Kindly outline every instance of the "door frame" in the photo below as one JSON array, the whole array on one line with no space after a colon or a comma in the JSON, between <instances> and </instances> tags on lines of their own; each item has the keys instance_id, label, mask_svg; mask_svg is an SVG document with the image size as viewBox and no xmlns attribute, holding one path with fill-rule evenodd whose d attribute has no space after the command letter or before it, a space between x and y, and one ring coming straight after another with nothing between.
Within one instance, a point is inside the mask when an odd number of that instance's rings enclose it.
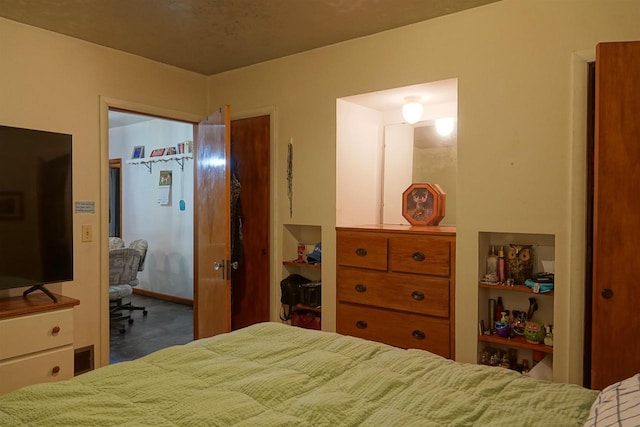
<instances>
[{"instance_id":1,"label":"door frame","mask_svg":"<svg viewBox=\"0 0 640 427\"><path fill-rule=\"evenodd\" d=\"M109 159L109 169L118 169L118 182L119 186L118 195L118 207L117 218L119 235L115 237L121 237L122 231L122 158L118 158L114 159ZM109 200L107 206L109 210L110 208Z\"/></svg>"},{"instance_id":2,"label":"door frame","mask_svg":"<svg viewBox=\"0 0 640 427\"><path fill-rule=\"evenodd\" d=\"M277 189L277 178L285 175L279 175L277 141L277 109L274 105L253 109L238 111L234 111L233 105L231 105L231 121L241 119L250 118L268 115L270 119L270 139L269 143L270 169L269 185L270 189L269 215L270 213L269 252L270 276L269 281L270 292L269 315L270 321L279 321L278 317L280 309L279 282L281 278L277 260L282 260L282 248L279 243L282 239L282 228L278 229L278 225L277 208L278 204Z\"/></svg>"},{"instance_id":3,"label":"door frame","mask_svg":"<svg viewBox=\"0 0 640 427\"><path fill-rule=\"evenodd\" d=\"M109 365L110 341L109 310L109 285L108 272L109 268L108 249L108 234L109 226L107 209L109 193L109 121L108 117L110 109L115 109L186 122L196 125L206 114L198 115L130 101L108 97L100 96L99 103L99 125L100 163L99 168L100 172L99 197L99 240L100 244L99 251L100 255L99 302L99 329L100 333L99 350L94 353L96 358L95 363L96 368Z\"/></svg>"},{"instance_id":4,"label":"door frame","mask_svg":"<svg viewBox=\"0 0 640 427\"><path fill-rule=\"evenodd\" d=\"M99 96L99 121L100 164L99 207L108 206L109 184L109 124L108 115L110 109L118 109L163 118L183 121L191 123L195 126L205 117L206 113L199 115L111 97ZM276 260L282 259L281 255L282 249L278 243L281 239L282 231L277 228L277 173L278 169L277 152L277 109L274 105L235 112L232 107L231 120L267 115L270 117L270 223L269 262L272 267L276 266ZM108 209L100 208L99 213L100 258L99 301L99 329L100 333L99 350L95 352L96 359L95 363L96 367L109 365L110 342L110 336L108 296L109 285L108 274L109 263L108 256L108 245L102 243L108 241ZM278 322L279 304L278 286L280 268L270 268L270 319Z\"/></svg>"},{"instance_id":5,"label":"door frame","mask_svg":"<svg viewBox=\"0 0 640 427\"><path fill-rule=\"evenodd\" d=\"M595 46L590 49L574 52L571 59L573 88L571 112L572 120L568 127L571 133L569 155L570 162L569 183L571 197L569 213L567 220L570 247L568 247L570 268L566 301L563 307L554 307L554 313L562 313L554 321L558 324L566 322L566 327L554 329L555 342L566 342L567 351L554 353L554 373L557 365L567 375L553 380L578 384L583 384L584 359L585 355L584 341L586 332L584 323L586 291L585 287L587 263L585 254L587 235L586 231L587 223L586 215L587 209L587 111L588 85L588 63L595 61ZM558 336L555 331L561 332Z\"/></svg>"}]
</instances>

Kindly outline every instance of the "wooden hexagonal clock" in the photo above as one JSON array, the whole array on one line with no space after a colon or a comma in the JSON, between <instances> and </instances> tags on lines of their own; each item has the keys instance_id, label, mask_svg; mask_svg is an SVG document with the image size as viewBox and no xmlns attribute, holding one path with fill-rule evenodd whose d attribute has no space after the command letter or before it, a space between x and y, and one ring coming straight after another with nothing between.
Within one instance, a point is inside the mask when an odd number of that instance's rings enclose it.
<instances>
[{"instance_id":1,"label":"wooden hexagonal clock","mask_svg":"<svg viewBox=\"0 0 640 427\"><path fill-rule=\"evenodd\" d=\"M414 183L405 190L402 195L403 211L403 217L412 225L420 225L433 226L438 225L445 215L446 201L446 195L438 184L424 183Z\"/></svg>"}]
</instances>

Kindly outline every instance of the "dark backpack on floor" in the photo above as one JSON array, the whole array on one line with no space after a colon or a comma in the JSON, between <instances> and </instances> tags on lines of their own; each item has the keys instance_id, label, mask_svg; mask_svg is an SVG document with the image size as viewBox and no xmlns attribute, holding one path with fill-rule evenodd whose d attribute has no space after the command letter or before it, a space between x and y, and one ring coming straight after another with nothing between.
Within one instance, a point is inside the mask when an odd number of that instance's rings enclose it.
<instances>
[{"instance_id":1,"label":"dark backpack on floor","mask_svg":"<svg viewBox=\"0 0 640 427\"><path fill-rule=\"evenodd\" d=\"M283 306L283 313L280 317L282 321L290 320L293 307L300 303L301 299L302 285L312 281L298 274L291 274L280 282L281 292L281 302Z\"/></svg>"}]
</instances>

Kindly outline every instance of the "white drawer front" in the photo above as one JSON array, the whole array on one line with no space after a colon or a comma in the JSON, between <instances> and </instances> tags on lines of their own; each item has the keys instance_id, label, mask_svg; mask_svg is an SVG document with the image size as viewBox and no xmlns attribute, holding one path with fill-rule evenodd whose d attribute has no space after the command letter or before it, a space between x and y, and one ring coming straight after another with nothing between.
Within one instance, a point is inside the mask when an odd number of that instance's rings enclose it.
<instances>
[{"instance_id":1,"label":"white drawer front","mask_svg":"<svg viewBox=\"0 0 640 427\"><path fill-rule=\"evenodd\" d=\"M73 370L74 352L71 346L48 351L13 359L0 363L0 394L4 393L29 385L38 383L64 380L72 378L74 373Z\"/></svg>"},{"instance_id":2,"label":"white drawer front","mask_svg":"<svg viewBox=\"0 0 640 427\"><path fill-rule=\"evenodd\" d=\"M66 309L5 319L0 322L0 360L6 359L38 351L69 345L73 343L73 309Z\"/></svg>"}]
</instances>

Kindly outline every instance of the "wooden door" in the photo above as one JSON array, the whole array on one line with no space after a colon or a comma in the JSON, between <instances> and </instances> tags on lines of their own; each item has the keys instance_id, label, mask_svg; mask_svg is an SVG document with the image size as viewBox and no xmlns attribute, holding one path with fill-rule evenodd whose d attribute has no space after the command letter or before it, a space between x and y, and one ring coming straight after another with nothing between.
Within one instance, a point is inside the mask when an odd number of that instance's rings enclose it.
<instances>
[{"instance_id":1,"label":"wooden door","mask_svg":"<svg viewBox=\"0 0 640 427\"><path fill-rule=\"evenodd\" d=\"M121 237L122 229L122 161L121 157L116 159L109 159L109 237Z\"/></svg>"},{"instance_id":2,"label":"wooden door","mask_svg":"<svg viewBox=\"0 0 640 427\"><path fill-rule=\"evenodd\" d=\"M230 193L229 189L230 177L230 107L226 106L221 108L201 122L196 129L196 142L194 152L194 294L194 339L203 338L230 331L231 327L230 304L231 294L229 266L230 254Z\"/></svg>"},{"instance_id":3,"label":"wooden door","mask_svg":"<svg viewBox=\"0 0 640 427\"><path fill-rule=\"evenodd\" d=\"M596 50L596 99L595 124L593 238L592 338L591 345L591 388L599 389L630 376L640 371L640 342L637 338L640 327L640 286L636 283L640 275L640 264L636 247L640 241L640 200L638 187L640 180L640 42L600 43Z\"/></svg>"},{"instance_id":4,"label":"wooden door","mask_svg":"<svg viewBox=\"0 0 640 427\"><path fill-rule=\"evenodd\" d=\"M270 196L270 115L240 119L231 121L231 141L232 173L239 181L239 193L237 215L232 215L232 261L237 261L237 269L232 270L232 329L237 329L260 322L269 320L270 275L269 256Z\"/></svg>"}]
</instances>

